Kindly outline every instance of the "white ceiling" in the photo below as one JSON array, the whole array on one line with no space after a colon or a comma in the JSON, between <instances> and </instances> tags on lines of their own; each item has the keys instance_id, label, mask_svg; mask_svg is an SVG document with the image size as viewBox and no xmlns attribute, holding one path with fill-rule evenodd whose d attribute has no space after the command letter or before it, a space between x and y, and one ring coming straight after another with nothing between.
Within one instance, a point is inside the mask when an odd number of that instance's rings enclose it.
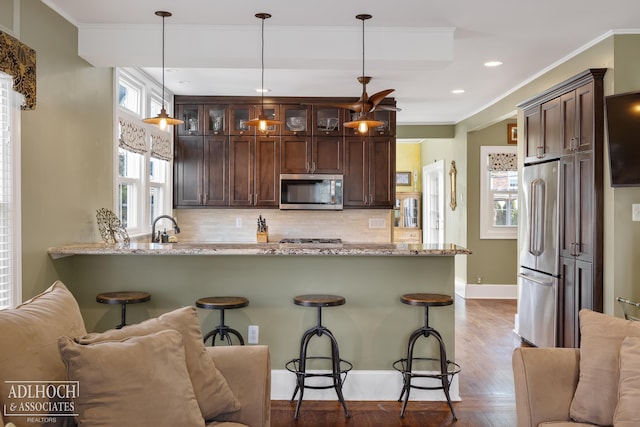
<instances>
[{"instance_id":1,"label":"white ceiling","mask_svg":"<svg viewBox=\"0 0 640 427\"><path fill-rule=\"evenodd\" d=\"M326 0L315 2L300 0L232 0L223 2L210 0L42 0L49 6L79 28L79 55L95 66L139 66L157 80L161 81L161 19L153 13L158 9L174 13L166 22L165 84L168 90L180 95L225 95L252 96L260 85L260 20L253 16L259 12L270 12L274 17L265 21L265 85L273 96L334 96L358 98L362 89L355 78L362 74L362 22L354 17L360 13L369 13L374 17L365 23L365 74L374 77L368 88L369 95L390 87L401 111L396 116L399 124L455 123L481 110L540 73L612 33L640 33L640 0L535 0ZM494 68L483 67L483 63L490 60L501 60L504 65ZM453 89L465 89L464 94L451 94ZM590 64L592 68L607 64Z\"/></svg>"}]
</instances>

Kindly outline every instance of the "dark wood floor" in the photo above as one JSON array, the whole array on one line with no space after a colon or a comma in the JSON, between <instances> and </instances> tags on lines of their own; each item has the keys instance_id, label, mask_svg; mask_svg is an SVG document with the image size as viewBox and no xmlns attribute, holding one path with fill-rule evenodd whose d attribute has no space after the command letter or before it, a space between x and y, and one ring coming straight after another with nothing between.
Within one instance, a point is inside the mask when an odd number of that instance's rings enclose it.
<instances>
[{"instance_id":1,"label":"dark wood floor","mask_svg":"<svg viewBox=\"0 0 640 427\"><path fill-rule=\"evenodd\" d=\"M334 401L304 401L297 421L293 419L295 405L285 401L272 401L272 427L294 426L307 427L341 426L360 427L413 426L420 427L459 426L480 427L516 427L513 379L511 368L511 355L514 348L521 345L519 338L513 332L513 325L516 308L516 300L465 300L456 296L456 359L465 373L459 377L461 401L453 404L459 421L454 422L446 402L429 402L409 401L404 419L399 418L401 404L394 401L375 402L347 401L351 417L346 419L339 403Z\"/></svg>"}]
</instances>

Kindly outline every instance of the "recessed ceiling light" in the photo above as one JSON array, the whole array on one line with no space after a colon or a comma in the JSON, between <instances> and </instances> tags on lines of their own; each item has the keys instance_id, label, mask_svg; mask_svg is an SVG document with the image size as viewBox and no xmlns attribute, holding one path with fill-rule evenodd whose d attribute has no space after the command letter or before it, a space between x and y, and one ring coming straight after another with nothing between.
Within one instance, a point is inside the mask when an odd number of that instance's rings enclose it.
<instances>
[{"instance_id":1,"label":"recessed ceiling light","mask_svg":"<svg viewBox=\"0 0 640 427\"><path fill-rule=\"evenodd\" d=\"M489 67L495 67L499 66L503 64L501 61L489 61L484 63L484 66Z\"/></svg>"},{"instance_id":2,"label":"recessed ceiling light","mask_svg":"<svg viewBox=\"0 0 640 427\"><path fill-rule=\"evenodd\" d=\"M256 88L256 92L261 93L267 93L271 91L271 89L267 88Z\"/></svg>"},{"instance_id":3,"label":"recessed ceiling light","mask_svg":"<svg viewBox=\"0 0 640 427\"><path fill-rule=\"evenodd\" d=\"M463 89L455 89L450 92L453 94L461 94L465 92L465 90Z\"/></svg>"},{"instance_id":4,"label":"recessed ceiling light","mask_svg":"<svg viewBox=\"0 0 640 427\"><path fill-rule=\"evenodd\" d=\"M167 68L164 70L168 73L177 72L178 70L174 68Z\"/></svg>"}]
</instances>

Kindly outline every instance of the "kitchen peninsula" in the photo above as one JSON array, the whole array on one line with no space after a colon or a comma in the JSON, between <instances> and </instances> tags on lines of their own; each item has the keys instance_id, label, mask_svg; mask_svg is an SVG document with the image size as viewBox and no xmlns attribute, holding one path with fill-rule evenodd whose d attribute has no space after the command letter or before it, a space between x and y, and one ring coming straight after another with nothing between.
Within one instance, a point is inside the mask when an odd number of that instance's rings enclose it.
<instances>
[{"instance_id":1,"label":"kitchen peninsula","mask_svg":"<svg viewBox=\"0 0 640 427\"><path fill-rule=\"evenodd\" d=\"M423 322L423 310L400 303L400 295L417 291L454 295L454 256L470 254L469 250L452 244L436 245L376 243L327 245L264 243L188 243L166 244L132 243L128 245L80 244L50 248L49 253L60 278L77 297L88 331L102 331L118 324L119 310L95 302L96 293L123 290L139 290L151 293L151 302L131 307L127 314L130 322L138 322L178 307L194 304L197 298L220 295L237 295L247 297L251 303L246 308L227 311L225 323L245 334L249 325L259 325L259 343L269 345L272 359L274 399L290 399L296 377L284 369L286 362L297 355L299 340L304 331L315 324L317 311L294 305L291 299L298 294L313 293L339 294L346 298L346 305L323 310L323 323L332 330L340 344L341 356L355 365L345 384L345 397L349 399L396 400L402 384L401 376L392 369L392 363L405 354L408 335ZM455 360L454 331L454 307L434 309L429 322L445 337L449 359ZM208 331L218 323L218 312L199 310L203 330ZM441 399L441 393L425 392L425 398ZM310 390L308 398L324 398L313 395ZM328 399L334 399L327 390Z\"/></svg>"}]
</instances>

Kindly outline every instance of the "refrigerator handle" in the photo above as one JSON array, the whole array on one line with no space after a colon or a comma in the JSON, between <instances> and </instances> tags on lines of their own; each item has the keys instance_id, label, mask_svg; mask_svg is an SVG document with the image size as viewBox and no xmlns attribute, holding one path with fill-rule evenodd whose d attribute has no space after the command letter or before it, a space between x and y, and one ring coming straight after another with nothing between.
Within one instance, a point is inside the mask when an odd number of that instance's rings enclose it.
<instances>
[{"instance_id":1,"label":"refrigerator handle","mask_svg":"<svg viewBox=\"0 0 640 427\"><path fill-rule=\"evenodd\" d=\"M542 179L536 179L531 182L530 194L531 194L530 204L531 220L529 224L529 252L537 257L544 252L544 226L545 194L546 190L545 183Z\"/></svg>"},{"instance_id":2,"label":"refrigerator handle","mask_svg":"<svg viewBox=\"0 0 640 427\"><path fill-rule=\"evenodd\" d=\"M542 280L522 274L517 274L517 277L542 285L547 286L552 286L554 282L550 281Z\"/></svg>"}]
</instances>

